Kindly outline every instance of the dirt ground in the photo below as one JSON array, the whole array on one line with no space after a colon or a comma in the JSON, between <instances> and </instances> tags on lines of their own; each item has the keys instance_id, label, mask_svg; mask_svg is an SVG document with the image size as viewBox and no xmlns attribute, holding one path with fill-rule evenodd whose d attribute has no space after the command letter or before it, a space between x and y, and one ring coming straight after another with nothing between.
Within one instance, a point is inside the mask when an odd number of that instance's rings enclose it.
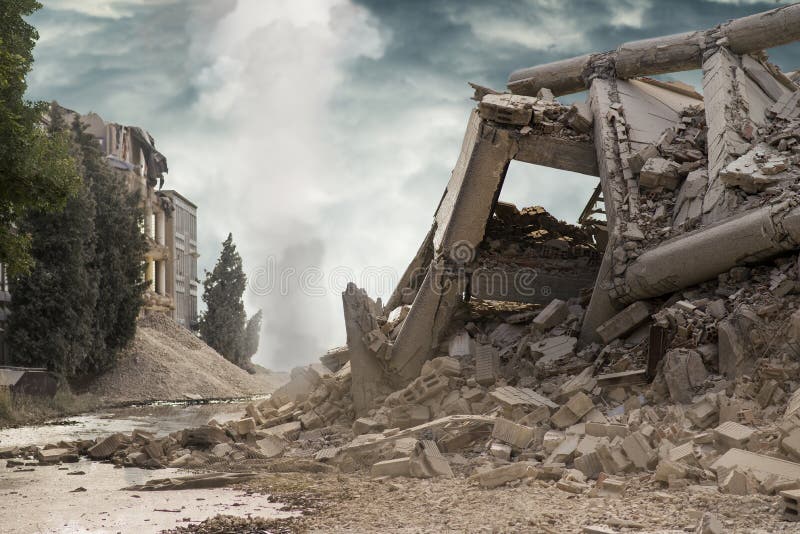
<instances>
[{"instance_id":1,"label":"dirt ground","mask_svg":"<svg viewBox=\"0 0 800 534\"><path fill-rule=\"evenodd\" d=\"M581 533L586 525L603 525L611 532L665 533L694 532L703 514L710 511L721 522L726 533L751 533L800 532L800 524L782 521L780 498L760 495L734 496L720 493L715 484L690 486L680 489L670 489L647 481L648 476L628 478L628 488L623 498L592 497L567 493L556 488L553 481L530 480L516 485L487 490L471 485L465 478L420 480L403 478L373 479L361 474L295 473L268 474L241 487L255 494L270 493L271 498L288 504L287 509L302 510L306 513L300 518L270 521L270 532L389 532L410 533L433 532L482 532ZM223 518L215 518L183 532L223 532L212 527ZM242 524L238 524L244 533L249 531Z\"/></svg>"},{"instance_id":2,"label":"dirt ground","mask_svg":"<svg viewBox=\"0 0 800 534\"><path fill-rule=\"evenodd\" d=\"M87 388L89 393L112 404L161 400L183 400L188 395L198 395L205 399L228 398L242 398L271 392L288 380L288 373L258 374L252 375L228 361L190 332L162 314L151 314L140 319L134 341L120 356L114 368L94 380Z\"/></svg>"}]
</instances>

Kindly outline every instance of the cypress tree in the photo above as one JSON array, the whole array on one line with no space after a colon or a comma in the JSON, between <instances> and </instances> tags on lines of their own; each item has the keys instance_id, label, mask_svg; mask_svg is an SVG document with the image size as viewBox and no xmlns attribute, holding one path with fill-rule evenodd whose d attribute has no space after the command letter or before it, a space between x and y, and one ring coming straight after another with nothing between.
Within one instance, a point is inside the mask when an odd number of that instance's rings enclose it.
<instances>
[{"instance_id":1,"label":"cypress tree","mask_svg":"<svg viewBox=\"0 0 800 534\"><path fill-rule=\"evenodd\" d=\"M245 343L244 341L245 350L244 355L247 361L248 361L255 355L258 350L260 338L260 332L262 321L262 310L260 310L248 320L245 331Z\"/></svg>"},{"instance_id":2,"label":"cypress tree","mask_svg":"<svg viewBox=\"0 0 800 534\"><path fill-rule=\"evenodd\" d=\"M246 315L242 298L246 285L246 277L243 271L242 260L233 241L232 234L229 234L223 245L219 259L212 272L206 272L203 299L207 306L207 310L200 319L200 333L205 342L228 360L245 369L249 366L248 359L245 355L245 329Z\"/></svg>"},{"instance_id":3,"label":"cypress tree","mask_svg":"<svg viewBox=\"0 0 800 534\"><path fill-rule=\"evenodd\" d=\"M32 237L30 251L34 264L28 273L11 277L10 284L12 298L8 323L8 343L15 361L26 365L45 366L69 377L82 372L91 356L93 344L93 320L97 297L97 284L89 267L95 260L95 234L94 219L95 205L91 190L91 181L84 180L77 191L67 202L62 212L54 213L43 210L30 211L19 225L19 230ZM52 133L61 135L56 129L63 126L63 120L53 116L59 112L54 106L50 112Z\"/></svg>"}]
</instances>

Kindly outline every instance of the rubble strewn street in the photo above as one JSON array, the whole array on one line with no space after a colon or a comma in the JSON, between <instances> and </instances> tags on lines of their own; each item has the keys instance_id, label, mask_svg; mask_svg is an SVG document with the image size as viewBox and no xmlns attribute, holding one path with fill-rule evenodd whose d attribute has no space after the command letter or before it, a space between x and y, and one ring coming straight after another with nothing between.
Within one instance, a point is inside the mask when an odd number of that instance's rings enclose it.
<instances>
[{"instance_id":1,"label":"rubble strewn street","mask_svg":"<svg viewBox=\"0 0 800 534\"><path fill-rule=\"evenodd\" d=\"M419 251L385 304L351 282L342 295L348 345L329 350L318 365L293 368L289 380L265 399L247 403L237 420L215 421L161 435L138 429L97 438L18 448L0 446L7 469L71 464L88 458L124 468L186 470L128 486L125 491L146 492L220 487L314 500L305 517L287 519L286 528L322 532L370 531L645 532L800 532L800 85L770 62L762 49L800 39L800 3L702 31L623 45L615 50L514 72L506 94L477 86L459 159ZM576 226L556 219L540 206L517 206L497 199L512 159L600 177L599 184ZM702 67L702 95L687 85L648 76ZM587 103L563 105L555 97L588 89Z\"/></svg>"}]
</instances>

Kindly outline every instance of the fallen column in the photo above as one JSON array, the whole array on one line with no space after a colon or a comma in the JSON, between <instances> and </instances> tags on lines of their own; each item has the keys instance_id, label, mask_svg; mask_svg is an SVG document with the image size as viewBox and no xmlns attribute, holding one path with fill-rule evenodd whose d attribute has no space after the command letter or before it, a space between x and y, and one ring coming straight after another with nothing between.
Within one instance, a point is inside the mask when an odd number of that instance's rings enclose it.
<instances>
[{"instance_id":1,"label":"fallen column","mask_svg":"<svg viewBox=\"0 0 800 534\"><path fill-rule=\"evenodd\" d=\"M785 203L753 210L705 228L680 236L644 253L627 266L623 284L617 284L613 291L615 299L624 305L638 300L661 296L709 280L740 264L761 261L786 251L800 248L800 207L791 207Z\"/></svg>"},{"instance_id":2,"label":"fallen column","mask_svg":"<svg viewBox=\"0 0 800 534\"><path fill-rule=\"evenodd\" d=\"M615 305L609 293L609 289L613 275L613 258L612 254L619 231L618 211L624 198L625 182L616 149L616 127L606 118L613 104L612 96L615 92L614 81L595 79L590 90L590 104L594 119L594 137L607 221L608 241L594 286L592 297L584 318L580 335L581 342L587 343L599 340L596 328L617 313Z\"/></svg>"},{"instance_id":3,"label":"fallen column","mask_svg":"<svg viewBox=\"0 0 800 534\"><path fill-rule=\"evenodd\" d=\"M515 71L509 76L508 87L513 93L534 96L543 88L548 88L557 96L586 90L596 69L615 71L618 78L627 79L639 76L677 72L695 69L701 66L703 52L707 46L721 40L736 54L752 53L789 43L800 39L800 4L792 4L759 14L737 19L708 30L690 32L622 44L616 50L599 54L586 55Z\"/></svg>"},{"instance_id":4,"label":"fallen column","mask_svg":"<svg viewBox=\"0 0 800 534\"><path fill-rule=\"evenodd\" d=\"M440 341L439 336L450 320L453 311L465 289L465 276L458 271L475 259L477 248L483 239L487 221L490 217L509 164L517 151L517 143L510 131L490 125L475 109L470 117L460 155L444 195L435 215L435 227L432 240L434 258L395 341L391 357L388 363L391 371L402 380L409 381L419 376L423 363L429 358L432 348Z\"/></svg>"},{"instance_id":5,"label":"fallen column","mask_svg":"<svg viewBox=\"0 0 800 534\"><path fill-rule=\"evenodd\" d=\"M703 201L703 210L708 221L719 220L731 214L736 201L735 191L726 187L718 178L721 170L734 159L748 150L750 144L741 136L740 132L748 122L747 111L741 89L744 73L739 65L739 59L723 46L703 62L703 86L705 98L705 114L708 127L707 141L708 151L708 170L709 186Z\"/></svg>"}]
</instances>

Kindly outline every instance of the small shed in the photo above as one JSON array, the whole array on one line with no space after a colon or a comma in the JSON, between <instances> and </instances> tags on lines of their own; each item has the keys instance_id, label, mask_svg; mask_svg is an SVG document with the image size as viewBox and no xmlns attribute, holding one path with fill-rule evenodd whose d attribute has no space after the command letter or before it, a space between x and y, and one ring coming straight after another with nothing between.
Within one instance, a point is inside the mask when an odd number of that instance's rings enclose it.
<instances>
[{"instance_id":1,"label":"small shed","mask_svg":"<svg viewBox=\"0 0 800 534\"><path fill-rule=\"evenodd\" d=\"M0 388L8 388L13 394L23 394L33 396L42 396L53 397L57 389L57 381L54 375L44 368L31 368L2 366L0 369Z\"/></svg>"}]
</instances>

